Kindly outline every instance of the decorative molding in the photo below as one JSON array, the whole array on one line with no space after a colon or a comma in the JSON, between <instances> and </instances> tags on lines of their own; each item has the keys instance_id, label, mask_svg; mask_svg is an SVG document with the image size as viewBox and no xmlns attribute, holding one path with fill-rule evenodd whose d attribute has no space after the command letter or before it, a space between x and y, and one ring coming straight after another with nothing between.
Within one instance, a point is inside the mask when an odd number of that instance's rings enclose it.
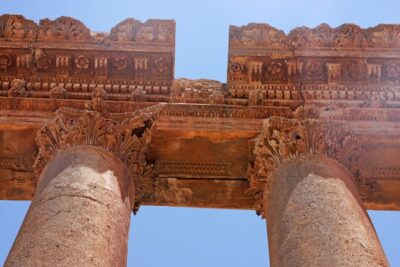
<instances>
[{"instance_id":1,"label":"decorative molding","mask_svg":"<svg viewBox=\"0 0 400 267\"><path fill-rule=\"evenodd\" d=\"M344 24L336 28L332 28L326 24L322 24L315 28L300 27L292 30L287 36L281 31L267 24L258 24L253 23L240 27L230 26L228 74L228 90L233 98L247 98L253 90L261 90L264 100L258 101L261 105L272 100L288 101L299 100L301 96L305 101L322 100L341 102L348 100L358 100L373 92L380 93L382 87L391 88L388 92L392 94L398 91L397 85L400 81L400 25L381 24L375 27L363 29L353 24Z\"/></svg>"},{"instance_id":2,"label":"decorative molding","mask_svg":"<svg viewBox=\"0 0 400 267\"><path fill-rule=\"evenodd\" d=\"M284 162L289 161L294 158L301 157L305 155L316 155L333 159L337 161L358 177L359 173L358 166L358 161L361 151L357 138L351 134L344 124L335 121L315 119L307 119L301 120L273 117L264 121L264 125L262 130L256 140L254 152L255 158L254 165L249 167L249 171L248 175L250 183L249 193L254 195L257 203L257 213L264 215L263 198L268 198L269 193L275 170Z\"/></svg>"},{"instance_id":3,"label":"decorative molding","mask_svg":"<svg viewBox=\"0 0 400 267\"><path fill-rule=\"evenodd\" d=\"M249 47L257 47L259 46L264 47L268 47L278 49L284 49L290 47L284 32L275 28L268 24L249 23L248 25L240 27L235 26L231 25L229 29L229 36L230 46Z\"/></svg>"},{"instance_id":4,"label":"decorative molding","mask_svg":"<svg viewBox=\"0 0 400 267\"><path fill-rule=\"evenodd\" d=\"M0 154L0 168L3 169L8 169L18 171L31 171L32 169L32 164L35 158L35 153L27 153L25 154Z\"/></svg>"},{"instance_id":5,"label":"decorative molding","mask_svg":"<svg viewBox=\"0 0 400 267\"><path fill-rule=\"evenodd\" d=\"M169 104L166 108L161 111L160 115L164 116L185 117L210 118L242 119L263 119L267 118L271 116L280 116L288 118L292 118L292 111L287 107L254 107L250 108L237 106L213 105L193 105L173 104Z\"/></svg>"},{"instance_id":6,"label":"decorative molding","mask_svg":"<svg viewBox=\"0 0 400 267\"><path fill-rule=\"evenodd\" d=\"M79 20L69 17L62 16L54 20L46 19L42 19L38 25L34 21L25 19L22 15L18 15L5 14L0 16L0 39L24 41L34 41L41 44L47 43L46 47L57 47L61 48L72 47L77 48L90 47L100 49L105 49L111 45L115 49L120 44L122 48L138 49L139 47L151 50L160 45L163 49L168 48L170 52L174 52L175 40L175 21L171 20L163 20L151 19L143 23L137 20L130 18L121 22L111 29L111 33L93 33Z\"/></svg>"},{"instance_id":7,"label":"decorative molding","mask_svg":"<svg viewBox=\"0 0 400 267\"><path fill-rule=\"evenodd\" d=\"M374 27L364 29L357 25L353 24L344 24L338 27L334 28L324 23L314 28L300 27L294 29L287 35L281 30L275 28L268 24L258 23L250 23L242 27L230 26L230 46L235 47L267 47L271 49L286 49L290 47L297 49L335 48L351 48L356 49L377 48L381 49L390 48L400 48L400 25L396 24L380 24Z\"/></svg>"},{"instance_id":8,"label":"decorative molding","mask_svg":"<svg viewBox=\"0 0 400 267\"><path fill-rule=\"evenodd\" d=\"M140 175L136 175L136 177L134 181L135 185L135 198L133 206L133 212L135 215L138 211L140 207L142 200L145 196L153 195L155 193L157 184L156 181L157 176L154 170L154 165L150 163L146 162L143 169L141 174Z\"/></svg>"},{"instance_id":9,"label":"decorative molding","mask_svg":"<svg viewBox=\"0 0 400 267\"><path fill-rule=\"evenodd\" d=\"M63 97L74 99L87 99L95 87L102 86L110 95L110 99L118 101L136 101L135 96L139 90L143 96L141 100L156 102L165 102L169 99L174 73L175 35L175 22L171 20L149 20L143 23L133 19L128 19L120 23L112 29L110 33L92 33L81 21L68 17L60 17L54 20L44 19L37 25L32 21L26 20L22 15L0 15L0 86L2 91L9 89L11 80L17 77L26 81L27 97L42 98L47 98L54 87L63 86L67 92ZM0 95L8 95L1 91Z\"/></svg>"},{"instance_id":10,"label":"decorative molding","mask_svg":"<svg viewBox=\"0 0 400 267\"><path fill-rule=\"evenodd\" d=\"M0 38L3 38L13 40L31 40L35 39L36 34L38 26L34 21L25 19L22 15L0 15Z\"/></svg>"},{"instance_id":11,"label":"decorative molding","mask_svg":"<svg viewBox=\"0 0 400 267\"><path fill-rule=\"evenodd\" d=\"M174 80L171 93L172 101L176 103L192 103L215 104L224 104L227 93L225 84L219 82L214 80L201 79L191 80L182 78Z\"/></svg>"},{"instance_id":12,"label":"decorative molding","mask_svg":"<svg viewBox=\"0 0 400 267\"><path fill-rule=\"evenodd\" d=\"M63 16L54 20L44 19L40 21L39 25L38 40L41 41L53 41L76 42L84 42L92 40L91 36L90 31L83 23L78 20L68 17Z\"/></svg>"},{"instance_id":13,"label":"decorative molding","mask_svg":"<svg viewBox=\"0 0 400 267\"><path fill-rule=\"evenodd\" d=\"M177 161L173 161L164 160L156 162L156 171L159 176L176 177L186 176L195 177L206 177L210 178L217 177L229 177L230 173L231 163L209 163L195 162Z\"/></svg>"},{"instance_id":14,"label":"decorative molding","mask_svg":"<svg viewBox=\"0 0 400 267\"><path fill-rule=\"evenodd\" d=\"M372 170L372 174L374 177L381 178L386 178L384 179L391 178L399 178L400 176L400 168L396 167L373 167Z\"/></svg>"}]
</instances>

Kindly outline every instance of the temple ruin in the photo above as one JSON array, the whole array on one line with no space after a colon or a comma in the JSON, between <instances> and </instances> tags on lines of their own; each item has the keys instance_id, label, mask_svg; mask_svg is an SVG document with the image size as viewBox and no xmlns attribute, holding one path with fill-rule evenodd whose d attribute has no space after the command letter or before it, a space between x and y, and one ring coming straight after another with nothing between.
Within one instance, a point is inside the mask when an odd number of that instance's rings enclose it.
<instances>
[{"instance_id":1,"label":"temple ruin","mask_svg":"<svg viewBox=\"0 0 400 267\"><path fill-rule=\"evenodd\" d=\"M250 24L239 27L230 25L227 84L211 80L174 79L175 21L151 19L145 22L129 19L120 22L107 33L94 33L78 20L68 17L41 20L38 24L19 15L1 15L0 24L0 198L4 200L33 200L4 266L125 266L130 215L144 205L214 208L254 210L267 221L271 266L388 266L387 260L366 210L400 210L400 25L382 24L365 30L354 24L344 24L336 28L323 24L315 28L299 27L287 34L267 24Z\"/></svg>"}]
</instances>

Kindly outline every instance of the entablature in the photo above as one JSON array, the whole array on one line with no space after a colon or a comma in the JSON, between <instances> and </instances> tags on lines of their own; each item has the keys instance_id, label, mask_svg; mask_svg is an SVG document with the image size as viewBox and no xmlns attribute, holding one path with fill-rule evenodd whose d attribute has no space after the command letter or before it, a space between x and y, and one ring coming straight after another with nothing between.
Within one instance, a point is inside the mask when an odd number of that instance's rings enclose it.
<instances>
[{"instance_id":1,"label":"entablature","mask_svg":"<svg viewBox=\"0 0 400 267\"><path fill-rule=\"evenodd\" d=\"M400 38L398 25L381 25L366 30L349 23L334 29L324 24L312 29L299 27L287 35L265 23L230 28L228 79L226 84L208 79L174 79L175 23L170 20L150 20L144 23L131 19L124 20L107 33L93 33L79 21L65 16L54 20L43 20L38 24L17 15L2 15L0 21L0 66L0 199L31 199L37 182L32 166L39 150L35 138L38 131L53 120L57 111L66 108L99 114L116 125L128 118L133 112L161 104L163 108L157 113L151 141L146 152L146 161L151 168L142 182L147 186L141 200L142 204L247 209L256 209L257 204L251 192L252 184L248 171L256 159L255 144L266 119L279 118L297 123L312 120L343 125L358 139L361 152L358 160L357 181L365 206L377 209L400 209L400 153Z\"/></svg>"}]
</instances>

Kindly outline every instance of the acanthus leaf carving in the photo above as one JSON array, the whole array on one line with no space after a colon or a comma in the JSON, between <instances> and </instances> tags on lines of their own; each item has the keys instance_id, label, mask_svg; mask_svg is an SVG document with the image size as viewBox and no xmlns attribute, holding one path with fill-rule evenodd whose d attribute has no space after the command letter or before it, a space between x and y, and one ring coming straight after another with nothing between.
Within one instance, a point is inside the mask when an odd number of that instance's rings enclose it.
<instances>
[{"instance_id":1,"label":"acanthus leaf carving","mask_svg":"<svg viewBox=\"0 0 400 267\"><path fill-rule=\"evenodd\" d=\"M243 27L230 26L230 44L240 46L264 46L272 48L277 48L281 49L287 47L288 44L286 36L283 31L275 28L268 24L251 23Z\"/></svg>"},{"instance_id":2,"label":"acanthus leaf carving","mask_svg":"<svg viewBox=\"0 0 400 267\"><path fill-rule=\"evenodd\" d=\"M133 213L136 214L140 206L142 198L146 195L149 195L154 193L156 189L156 179L157 175L154 171L154 164L148 163L144 166L144 168L141 175L137 175L135 178L134 182L135 186L134 191L135 189L135 196Z\"/></svg>"},{"instance_id":3,"label":"acanthus leaf carving","mask_svg":"<svg viewBox=\"0 0 400 267\"><path fill-rule=\"evenodd\" d=\"M27 95L26 87L26 81L21 79L13 79L11 83L11 87L8 91L7 93L9 97L23 97Z\"/></svg>"},{"instance_id":4,"label":"acanthus leaf carving","mask_svg":"<svg viewBox=\"0 0 400 267\"><path fill-rule=\"evenodd\" d=\"M366 30L367 36L369 47L386 48L400 47L400 25L399 25L380 24L380 25L370 28Z\"/></svg>"},{"instance_id":5,"label":"acanthus leaf carving","mask_svg":"<svg viewBox=\"0 0 400 267\"><path fill-rule=\"evenodd\" d=\"M5 54L0 54L0 70L4 70L3 71L11 67L12 65L12 59L9 55Z\"/></svg>"},{"instance_id":6,"label":"acanthus leaf carving","mask_svg":"<svg viewBox=\"0 0 400 267\"><path fill-rule=\"evenodd\" d=\"M105 113L107 110L107 103L104 101L108 99L108 94L106 90L105 90L103 86L99 86L95 87L91 94L91 101L86 102L85 106L90 110L97 111L101 113Z\"/></svg>"},{"instance_id":7,"label":"acanthus leaf carving","mask_svg":"<svg viewBox=\"0 0 400 267\"><path fill-rule=\"evenodd\" d=\"M274 172L283 163L292 159L308 155L315 155L332 159L338 162L347 168L355 177L359 177L358 161L361 151L357 138L351 134L344 124L339 122L327 120L315 119L289 119L278 117L272 117L265 120L263 128L256 140L254 152L256 157L253 165L249 166L248 176L250 183L250 188L248 193L253 195L256 200L257 213L264 215L263 199L268 197L270 187L273 182Z\"/></svg>"},{"instance_id":8,"label":"acanthus leaf carving","mask_svg":"<svg viewBox=\"0 0 400 267\"><path fill-rule=\"evenodd\" d=\"M149 173L149 168L146 164L145 153L148 144L151 139L151 135L157 114L161 111L162 105L156 105L135 112L131 114L124 114L121 120L110 118L96 111L86 111L64 108L57 111L54 120L39 130L37 134L36 140L38 147L38 152L33 169L38 178L48 162L60 151L81 146L91 146L99 148L112 153L120 159L126 166L130 174L133 183L137 183L136 196L132 201L138 203L143 195L148 182L139 179L149 179L148 175L142 176Z\"/></svg>"}]
</instances>

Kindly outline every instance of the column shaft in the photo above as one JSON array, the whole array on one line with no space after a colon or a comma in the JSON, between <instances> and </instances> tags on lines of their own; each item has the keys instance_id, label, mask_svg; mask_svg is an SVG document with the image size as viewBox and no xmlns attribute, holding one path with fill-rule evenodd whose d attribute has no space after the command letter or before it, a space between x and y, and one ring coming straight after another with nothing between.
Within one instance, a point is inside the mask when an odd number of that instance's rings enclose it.
<instances>
[{"instance_id":1,"label":"column shaft","mask_svg":"<svg viewBox=\"0 0 400 267\"><path fill-rule=\"evenodd\" d=\"M80 147L72 150L58 152L57 156L49 163L43 172L34 198L17 237L6 261L5 266L126 266L127 252L127 244L131 210L128 192L128 177L123 163L112 154L93 147Z\"/></svg>"},{"instance_id":2,"label":"column shaft","mask_svg":"<svg viewBox=\"0 0 400 267\"><path fill-rule=\"evenodd\" d=\"M347 171L335 161L319 157L307 157L292 160L287 163L283 163L274 174L269 197L268 210L267 223L271 266L381 266L389 266L373 226L366 212L363 208L356 187Z\"/></svg>"}]
</instances>

